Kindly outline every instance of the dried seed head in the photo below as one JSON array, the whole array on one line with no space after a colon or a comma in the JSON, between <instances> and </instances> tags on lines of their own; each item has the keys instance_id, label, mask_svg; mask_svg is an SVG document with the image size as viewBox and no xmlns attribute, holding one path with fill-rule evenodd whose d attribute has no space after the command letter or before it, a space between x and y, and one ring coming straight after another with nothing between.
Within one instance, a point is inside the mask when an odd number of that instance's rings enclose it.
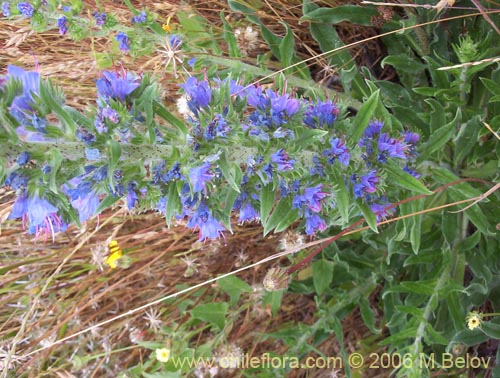
<instances>
[{"instance_id":1,"label":"dried seed head","mask_svg":"<svg viewBox=\"0 0 500 378\"><path fill-rule=\"evenodd\" d=\"M286 270L287 269L281 268L273 268L269 270L264 278L263 283L264 288L268 291L275 291L282 290L288 288L289 280L289 275Z\"/></svg>"}]
</instances>

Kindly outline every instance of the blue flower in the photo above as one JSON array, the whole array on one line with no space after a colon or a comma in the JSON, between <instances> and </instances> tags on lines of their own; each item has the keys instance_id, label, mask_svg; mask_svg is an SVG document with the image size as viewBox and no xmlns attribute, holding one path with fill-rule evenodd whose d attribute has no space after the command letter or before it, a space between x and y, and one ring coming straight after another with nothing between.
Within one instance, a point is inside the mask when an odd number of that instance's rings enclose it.
<instances>
[{"instance_id":1,"label":"blue flower","mask_svg":"<svg viewBox=\"0 0 500 378\"><path fill-rule=\"evenodd\" d=\"M339 113L339 108L330 100L325 102L319 101L315 104L309 104L304 114L304 122L308 127L315 128L331 128Z\"/></svg>"},{"instance_id":2,"label":"blue flower","mask_svg":"<svg viewBox=\"0 0 500 378\"><path fill-rule=\"evenodd\" d=\"M202 241L206 240L207 238L211 239L215 239L220 237L225 229L213 216L211 211L205 203L201 202L195 212L189 220L187 224L187 227L199 230L199 240Z\"/></svg>"},{"instance_id":3,"label":"blue flower","mask_svg":"<svg viewBox=\"0 0 500 378\"><path fill-rule=\"evenodd\" d=\"M123 32L119 32L116 36L115 38L116 40L119 44L119 48L120 50L125 52L130 50L130 42L129 38L127 34Z\"/></svg>"},{"instance_id":4,"label":"blue flower","mask_svg":"<svg viewBox=\"0 0 500 378\"><path fill-rule=\"evenodd\" d=\"M99 149L95 148L85 148L85 151L86 159L90 161L95 160L93 161L98 160L102 157L101 156Z\"/></svg>"},{"instance_id":5,"label":"blue flower","mask_svg":"<svg viewBox=\"0 0 500 378\"><path fill-rule=\"evenodd\" d=\"M174 34L170 36L169 41L169 42L171 49L175 50L179 48L182 44L182 40L178 35Z\"/></svg>"},{"instance_id":6,"label":"blue flower","mask_svg":"<svg viewBox=\"0 0 500 378\"><path fill-rule=\"evenodd\" d=\"M213 173L209 172L211 165L209 162L205 162L205 163L198 167L192 168L190 169L189 178L191 183L193 187L193 191L196 192L206 191L206 183L214 177Z\"/></svg>"},{"instance_id":7,"label":"blue flower","mask_svg":"<svg viewBox=\"0 0 500 378\"><path fill-rule=\"evenodd\" d=\"M193 77L189 77L185 84L180 85L184 90L189 97L188 104L189 109L196 115L201 108L208 106L211 100L212 96L212 90L209 86L206 80L199 82L197 78Z\"/></svg>"},{"instance_id":8,"label":"blue flower","mask_svg":"<svg viewBox=\"0 0 500 378\"><path fill-rule=\"evenodd\" d=\"M327 162L332 166L337 158L340 162L340 163L346 166L349 164L350 159L350 155L349 150L346 145L344 141L339 138L334 137L330 139L331 148L323 151L323 156L327 156Z\"/></svg>"},{"instance_id":9,"label":"blue flower","mask_svg":"<svg viewBox=\"0 0 500 378\"><path fill-rule=\"evenodd\" d=\"M387 133L382 133L379 137L378 144L378 148L379 154L377 158L379 162L384 163L387 161L387 157L400 158L405 159L407 158L406 154L407 146L405 143L394 138L389 137Z\"/></svg>"},{"instance_id":10,"label":"blue flower","mask_svg":"<svg viewBox=\"0 0 500 378\"><path fill-rule=\"evenodd\" d=\"M17 4L17 7L20 13L26 17L24 18L29 18L33 16L34 12L35 11L33 6L28 2L27 1L25 2L21 2Z\"/></svg>"},{"instance_id":11,"label":"blue flower","mask_svg":"<svg viewBox=\"0 0 500 378\"><path fill-rule=\"evenodd\" d=\"M260 219L260 215L259 213L254 207L250 201L247 201L245 205L241 207L239 214L239 222L241 223L254 221Z\"/></svg>"},{"instance_id":12,"label":"blue flower","mask_svg":"<svg viewBox=\"0 0 500 378\"><path fill-rule=\"evenodd\" d=\"M288 171L293 169L293 166L295 162L295 160L290 158L284 149L280 149L275 153L271 155L271 158L272 162L276 164L277 166L278 171Z\"/></svg>"},{"instance_id":13,"label":"blue flower","mask_svg":"<svg viewBox=\"0 0 500 378\"><path fill-rule=\"evenodd\" d=\"M54 242L54 233L61 231L65 231L67 228L67 224L57 215L58 209L43 198L41 198L36 194L32 197L27 197L25 192L22 192L16 200L13 206L9 219L14 219L21 218L24 225L27 226L30 234L35 234L35 238L37 238L44 233L46 239L50 233Z\"/></svg>"},{"instance_id":14,"label":"blue flower","mask_svg":"<svg viewBox=\"0 0 500 378\"><path fill-rule=\"evenodd\" d=\"M26 165L29 161L30 159L30 155L28 152L24 151L19 155L19 156L16 161L16 163L20 166Z\"/></svg>"},{"instance_id":15,"label":"blue flower","mask_svg":"<svg viewBox=\"0 0 500 378\"><path fill-rule=\"evenodd\" d=\"M110 121L115 124L119 123L120 121L119 115L117 111L112 108L109 105L102 109L102 116Z\"/></svg>"},{"instance_id":16,"label":"blue flower","mask_svg":"<svg viewBox=\"0 0 500 378\"><path fill-rule=\"evenodd\" d=\"M76 130L76 137L82 141L87 144L90 144L96 141L96 139L95 135L91 133L87 130L83 128L79 128L81 129Z\"/></svg>"},{"instance_id":17,"label":"blue flower","mask_svg":"<svg viewBox=\"0 0 500 378\"><path fill-rule=\"evenodd\" d=\"M318 231L324 231L326 228L326 222L317 214L306 209L305 213L306 227L306 234L311 235L315 234Z\"/></svg>"},{"instance_id":18,"label":"blue flower","mask_svg":"<svg viewBox=\"0 0 500 378\"><path fill-rule=\"evenodd\" d=\"M376 174L376 170L373 170L365 175L359 177L359 182L355 183L354 188L354 194L356 198L363 197L368 193L372 193L376 192L376 185L378 182L378 177Z\"/></svg>"},{"instance_id":19,"label":"blue flower","mask_svg":"<svg viewBox=\"0 0 500 378\"><path fill-rule=\"evenodd\" d=\"M136 191L137 183L133 181L132 181L128 183L127 188L127 208L130 210L134 208L138 199L137 193Z\"/></svg>"},{"instance_id":20,"label":"blue flower","mask_svg":"<svg viewBox=\"0 0 500 378\"><path fill-rule=\"evenodd\" d=\"M105 99L112 98L117 99L124 101L126 97L132 93L140 84L137 80L132 74L123 72L121 75L117 73L109 71L104 71L102 78L96 80L96 84L99 96Z\"/></svg>"},{"instance_id":21,"label":"blue flower","mask_svg":"<svg viewBox=\"0 0 500 378\"><path fill-rule=\"evenodd\" d=\"M141 23L145 23L147 17L146 12L142 11L141 13L132 17L131 22L135 24Z\"/></svg>"},{"instance_id":22,"label":"blue flower","mask_svg":"<svg viewBox=\"0 0 500 378\"><path fill-rule=\"evenodd\" d=\"M100 13L96 11L92 14L95 20L97 26L102 26L105 24L107 16L106 17L106 13Z\"/></svg>"},{"instance_id":23,"label":"blue flower","mask_svg":"<svg viewBox=\"0 0 500 378\"><path fill-rule=\"evenodd\" d=\"M161 177L161 180L166 183L171 181L184 179L184 177L181 172L180 168L180 164L179 162L175 162L172 168Z\"/></svg>"},{"instance_id":24,"label":"blue flower","mask_svg":"<svg viewBox=\"0 0 500 378\"><path fill-rule=\"evenodd\" d=\"M28 182L28 179L22 174L15 171L8 175L5 181L5 185L7 186L11 186L13 190L17 191L19 189L23 189L27 186Z\"/></svg>"},{"instance_id":25,"label":"blue flower","mask_svg":"<svg viewBox=\"0 0 500 378\"><path fill-rule=\"evenodd\" d=\"M376 215L376 221L379 222L386 219L388 216L392 216L394 213L394 208L389 209L387 210L386 208L391 205L385 201L383 204L374 203L370 205L370 208L372 212Z\"/></svg>"},{"instance_id":26,"label":"blue flower","mask_svg":"<svg viewBox=\"0 0 500 378\"><path fill-rule=\"evenodd\" d=\"M21 123L25 123L28 117L26 113L33 111L32 106L34 99L33 95L39 95L40 91L40 76L38 72L34 72L26 71L18 66L9 65L7 68L7 76L21 82L23 89L22 95L16 96L13 100L11 106L11 114Z\"/></svg>"},{"instance_id":27,"label":"blue flower","mask_svg":"<svg viewBox=\"0 0 500 378\"><path fill-rule=\"evenodd\" d=\"M11 6L10 2L2 2L1 9L2 7L2 12L5 17L10 17L11 13L10 9L11 7Z\"/></svg>"},{"instance_id":28,"label":"blue flower","mask_svg":"<svg viewBox=\"0 0 500 378\"><path fill-rule=\"evenodd\" d=\"M321 201L329 195L327 192L322 192L322 184L318 184L318 185L304 189L304 197L308 208L314 212L319 212L321 209Z\"/></svg>"},{"instance_id":29,"label":"blue flower","mask_svg":"<svg viewBox=\"0 0 500 378\"><path fill-rule=\"evenodd\" d=\"M382 128L384 124L384 122L383 121L373 120L368 125L366 129L365 128L364 136L368 138L372 138L380 134Z\"/></svg>"},{"instance_id":30,"label":"blue flower","mask_svg":"<svg viewBox=\"0 0 500 378\"><path fill-rule=\"evenodd\" d=\"M59 28L59 33L62 35L66 34L68 30L68 26L69 24L66 17L65 16L61 16L57 21L57 24Z\"/></svg>"}]
</instances>

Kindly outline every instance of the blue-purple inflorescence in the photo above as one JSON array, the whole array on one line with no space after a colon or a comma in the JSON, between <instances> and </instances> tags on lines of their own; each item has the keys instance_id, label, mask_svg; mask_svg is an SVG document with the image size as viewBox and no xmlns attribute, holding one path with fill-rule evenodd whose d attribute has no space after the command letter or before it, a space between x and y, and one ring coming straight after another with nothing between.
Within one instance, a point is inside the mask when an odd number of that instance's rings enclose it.
<instances>
[{"instance_id":1,"label":"blue-purple inflorescence","mask_svg":"<svg viewBox=\"0 0 500 378\"><path fill-rule=\"evenodd\" d=\"M81 169L66 174L67 180L59 185L66 201L57 201L57 197L45 198L41 187L35 191L30 186L34 176L41 183L48 183L50 175L59 168L45 158L37 176L33 167L40 158L27 151L18 152L4 182L14 189L18 195L10 219L21 219L31 234L48 236L65 229L71 220L81 223L98 215L104 198L122 199L128 210L153 208L178 219L185 219L187 227L198 231L200 240L212 239L223 236L229 213L237 214L239 223L261 221L262 199L271 195L270 201L287 201L291 217L301 218L306 233L312 235L324 231L335 222L338 190L342 185L352 201L367 204L379 222L393 214L388 197L384 167L391 161L398 163L409 174L419 177L413 166L417 153L418 134L406 131L395 138L385 131L383 121L371 120L360 141L348 142L348 128L339 125L340 112L337 104L329 100L314 102L254 85L244 86L236 81L228 79L213 81L190 77L180 87L185 94L190 112L181 139L172 139L172 129L156 122L149 110L141 106L141 91L151 85L140 76L119 69L105 72L96 80L97 106L88 122L78 122L71 143L82 144ZM26 143L49 141L47 120L36 105L40 95L40 74L9 65L4 83L12 79L20 82L7 110L18 124L16 130L20 139ZM122 160L123 151L133 148L143 154L139 161ZM168 146L170 152L162 155L155 151L156 146ZM175 45L183 42L176 36L172 36L169 41ZM59 27L67 27L67 20L61 16ZM147 134L146 122L154 123ZM141 23L141 13L134 22ZM149 139L151 145L140 144ZM68 202L73 213L68 212Z\"/></svg>"}]
</instances>

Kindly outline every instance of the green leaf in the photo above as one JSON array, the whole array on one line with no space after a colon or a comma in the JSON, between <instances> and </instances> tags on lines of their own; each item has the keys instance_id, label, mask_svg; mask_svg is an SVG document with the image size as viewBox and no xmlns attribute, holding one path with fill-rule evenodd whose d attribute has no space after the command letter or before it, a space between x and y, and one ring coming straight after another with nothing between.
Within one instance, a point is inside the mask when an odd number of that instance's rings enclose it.
<instances>
[{"instance_id":1,"label":"green leaf","mask_svg":"<svg viewBox=\"0 0 500 378\"><path fill-rule=\"evenodd\" d=\"M240 193L239 185L241 181L242 176L241 169L237 164L233 163L229 163L227 159L225 154L222 154L219 158L218 165L221 170L224 177L227 181L230 186L238 193Z\"/></svg>"},{"instance_id":2,"label":"green leaf","mask_svg":"<svg viewBox=\"0 0 500 378\"><path fill-rule=\"evenodd\" d=\"M361 107L359 111L354 120L353 129L350 137L347 143L350 148L354 148L354 147L359 141L363 135L365 130L371 119L377 107L379 99L380 90L377 90L371 94L371 95Z\"/></svg>"},{"instance_id":3,"label":"green leaf","mask_svg":"<svg viewBox=\"0 0 500 378\"><path fill-rule=\"evenodd\" d=\"M55 95L54 94L55 90L52 86L50 82L46 81L42 81L40 84L40 95L42 99L49 108L61 118L65 126L65 135L75 136L76 126L74 121L71 117L55 99Z\"/></svg>"},{"instance_id":4,"label":"green leaf","mask_svg":"<svg viewBox=\"0 0 500 378\"><path fill-rule=\"evenodd\" d=\"M490 321L483 321L481 324L480 329L483 333L491 338L499 340L500 338L500 325L498 322Z\"/></svg>"},{"instance_id":5,"label":"green leaf","mask_svg":"<svg viewBox=\"0 0 500 378\"><path fill-rule=\"evenodd\" d=\"M185 124L171 113L161 104L156 101L153 101L153 108L155 113L173 126L177 128L182 134L183 135L187 135L189 132Z\"/></svg>"},{"instance_id":6,"label":"green leaf","mask_svg":"<svg viewBox=\"0 0 500 378\"><path fill-rule=\"evenodd\" d=\"M411 57L407 54L398 54L396 55L390 55L383 59L381 63L382 69L387 64L392 66L398 71L412 74L416 74L421 72L425 70L425 66Z\"/></svg>"},{"instance_id":7,"label":"green leaf","mask_svg":"<svg viewBox=\"0 0 500 378\"><path fill-rule=\"evenodd\" d=\"M397 185L401 187L415 192L421 194L432 194L433 192L427 189L424 184L414 177L408 173L404 171L393 161L389 161L384 168L389 173L389 177L390 181Z\"/></svg>"},{"instance_id":8,"label":"green leaf","mask_svg":"<svg viewBox=\"0 0 500 378\"><path fill-rule=\"evenodd\" d=\"M458 108L455 117L452 121L447 124L442 126L433 132L431 134L426 144L422 147L420 157L419 155L419 160L422 161L426 160L432 153L443 148L453 136L456 133L457 127L461 119L461 111L459 106Z\"/></svg>"},{"instance_id":9,"label":"green leaf","mask_svg":"<svg viewBox=\"0 0 500 378\"><path fill-rule=\"evenodd\" d=\"M62 164L63 158L60 152L55 148L51 148L48 154L49 156L48 160L51 168L49 180L49 186L51 190L56 194L59 190L59 186L57 182L57 178Z\"/></svg>"},{"instance_id":10,"label":"green leaf","mask_svg":"<svg viewBox=\"0 0 500 378\"><path fill-rule=\"evenodd\" d=\"M299 219L299 214L297 209L291 208L290 208L289 212L284 216L282 220L276 227L274 231L274 233L279 233L289 228L289 226Z\"/></svg>"},{"instance_id":11,"label":"green leaf","mask_svg":"<svg viewBox=\"0 0 500 378\"><path fill-rule=\"evenodd\" d=\"M477 145L479 133L482 127L481 123L481 117L478 115L468 121L467 123L463 124L457 136L455 144L454 156L455 166L459 166L465 158L469 155L473 148Z\"/></svg>"},{"instance_id":12,"label":"green leaf","mask_svg":"<svg viewBox=\"0 0 500 378\"><path fill-rule=\"evenodd\" d=\"M376 328L375 323L375 316L370 304L370 303L366 297L360 297L359 302L360 310L362 318L365 324L371 332L375 334L379 334L381 331L380 329Z\"/></svg>"},{"instance_id":13,"label":"green leaf","mask_svg":"<svg viewBox=\"0 0 500 378\"><path fill-rule=\"evenodd\" d=\"M485 342L490 338L486 334L477 329L473 330L465 329L455 334L451 341L449 345L453 345L461 343L467 346L473 346ZM463 324L465 324L465 319L463 319Z\"/></svg>"},{"instance_id":14,"label":"green leaf","mask_svg":"<svg viewBox=\"0 0 500 378\"><path fill-rule=\"evenodd\" d=\"M318 295L321 295L329 286L333 279L334 264L332 261L321 259L316 261L312 264L313 270L313 283L316 291Z\"/></svg>"},{"instance_id":15,"label":"green leaf","mask_svg":"<svg viewBox=\"0 0 500 378\"><path fill-rule=\"evenodd\" d=\"M383 294L383 298L390 293L412 293L426 295L431 295L435 294L436 280L432 280L410 281L404 281L397 285L392 286L386 289Z\"/></svg>"},{"instance_id":16,"label":"green leaf","mask_svg":"<svg viewBox=\"0 0 500 378\"><path fill-rule=\"evenodd\" d=\"M211 324L220 330L223 330L225 325L226 320L226 316L228 309L228 304L224 302L222 303L211 303L201 304L189 311L192 317L200 320L205 321Z\"/></svg>"},{"instance_id":17,"label":"green leaf","mask_svg":"<svg viewBox=\"0 0 500 378\"><path fill-rule=\"evenodd\" d=\"M268 305L270 305L272 314L276 315L281 306L283 295L285 291L286 290L277 290L279 291L266 292L263 297L262 299L262 303L264 307Z\"/></svg>"},{"instance_id":18,"label":"green leaf","mask_svg":"<svg viewBox=\"0 0 500 378\"><path fill-rule=\"evenodd\" d=\"M260 207L261 221L264 227L267 228L267 224L269 215L274 203L275 198L275 194L272 183L262 186L260 198Z\"/></svg>"},{"instance_id":19,"label":"green leaf","mask_svg":"<svg viewBox=\"0 0 500 378\"><path fill-rule=\"evenodd\" d=\"M361 211L362 212L365 219L370 228L376 233L378 233L376 217L375 215L368 206L363 202L364 203L358 202L356 202L356 203L358 207Z\"/></svg>"},{"instance_id":20,"label":"green leaf","mask_svg":"<svg viewBox=\"0 0 500 378\"><path fill-rule=\"evenodd\" d=\"M335 187L335 202L336 206L340 213L342 220L344 224L348 223L349 219L349 209L350 207L349 194L348 194L343 175L340 169L334 169L333 173L335 184L334 189ZM337 167L339 167L338 161L336 163Z\"/></svg>"},{"instance_id":21,"label":"green leaf","mask_svg":"<svg viewBox=\"0 0 500 378\"><path fill-rule=\"evenodd\" d=\"M110 139L105 143L107 143L108 149L109 154L108 155L110 167L115 167L118 163L121 156L121 146L119 142L112 139Z\"/></svg>"},{"instance_id":22,"label":"green leaf","mask_svg":"<svg viewBox=\"0 0 500 378\"><path fill-rule=\"evenodd\" d=\"M283 198L274 209L267 222L264 228L264 236L268 234L272 230L285 219L289 216L293 209L292 206L291 199L287 198Z\"/></svg>"},{"instance_id":23,"label":"green leaf","mask_svg":"<svg viewBox=\"0 0 500 378\"><path fill-rule=\"evenodd\" d=\"M240 50L235 36L230 24L226 21L223 10L220 15L220 17L223 23L224 33L224 38L228 46L228 50L230 58L240 58L241 56Z\"/></svg>"},{"instance_id":24,"label":"green leaf","mask_svg":"<svg viewBox=\"0 0 500 378\"><path fill-rule=\"evenodd\" d=\"M170 228L173 217L178 214L181 205L179 193L177 189L177 185L175 183L171 183L169 186L166 206L165 213L165 217L167 225Z\"/></svg>"},{"instance_id":25,"label":"green leaf","mask_svg":"<svg viewBox=\"0 0 500 378\"><path fill-rule=\"evenodd\" d=\"M95 212L95 214L98 214L111 206L119 200L120 200L120 197L118 196L107 195L100 203Z\"/></svg>"},{"instance_id":26,"label":"green leaf","mask_svg":"<svg viewBox=\"0 0 500 378\"><path fill-rule=\"evenodd\" d=\"M286 23L282 23L286 29L286 34L281 41L280 46L279 44L280 60L281 64L285 67L291 66L292 61L295 51L295 45L294 40L293 33Z\"/></svg>"},{"instance_id":27,"label":"green leaf","mask_svg":"<svg viewBox=\"0 0 500 378\"><path fill-rule=\"evenodd\" d=\"M244 281L233 275L228 276L218 280L217 283L220 288L229 295L231 299L230 301L230 305L233 306L237 303L241 294L245 292L249 293L252 292L252 288Z\"/></svg>"},{"instance_id":28,"label":"green leaf","mask_svg":"<svg viewBox=\"0 0 500 378\"><path fill-rule=\"evenodd\" d=\"M367 26L372 26L371 18L378 15L378 13L376 9L372 7L363 7L352 5L343 5L329 8L318 8L306 14L300 18L299 22L309 21L316 22L320 22L330 24L337 24L346 21L356 24Z\"/></svg>"}]
</instances>

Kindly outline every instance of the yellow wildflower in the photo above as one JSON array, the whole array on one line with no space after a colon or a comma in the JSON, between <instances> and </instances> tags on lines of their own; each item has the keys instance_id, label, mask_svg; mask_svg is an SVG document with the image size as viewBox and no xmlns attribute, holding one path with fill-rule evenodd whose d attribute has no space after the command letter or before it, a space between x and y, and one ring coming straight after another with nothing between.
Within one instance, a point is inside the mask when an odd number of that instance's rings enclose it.
<instances>
[{"instance_id":1,"label":"yellow wildflower","mask_svg":"<svg viewBox=\"0 0 500 378\"><path fill-rule=\"evenodd\" d=\"M164 348L157 348L155 352L156 352L156 359L161 362L166 362L170 359L170 355L171 353L170 349Z\"/></svg>"},{"instance_id":2,"label":"yellow wildflower","mask_svg":"<svg viewBox=\"0 0 500 378\"><path fill-rule=\"evenodd\" d=\"M482 314L479 313L475 311L473 311L468 314L466 318L468 328L471 330L473 330L476 328L480 327L482 320Z\"/></svg>"}]
</instances>

